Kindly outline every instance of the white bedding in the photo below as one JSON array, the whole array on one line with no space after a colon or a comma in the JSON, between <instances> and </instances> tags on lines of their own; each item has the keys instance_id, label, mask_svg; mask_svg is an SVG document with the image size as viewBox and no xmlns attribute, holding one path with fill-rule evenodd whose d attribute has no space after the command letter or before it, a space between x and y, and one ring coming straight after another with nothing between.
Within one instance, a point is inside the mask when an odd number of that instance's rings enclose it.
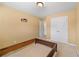
<instances>
[{"instance_id":1,"label":"white bedding","mask_svg":"<svg viewBox=\"0 0 79 59\"><path fill-rule=\"evenodd\" d=\"M3 56L4 57L46 57L52 49L52 48L46 46L41 44L36 44L36 46L33 42L33 44L31 44L22 48L15 51L9 53Z\"/></svg>"}]
</instances>

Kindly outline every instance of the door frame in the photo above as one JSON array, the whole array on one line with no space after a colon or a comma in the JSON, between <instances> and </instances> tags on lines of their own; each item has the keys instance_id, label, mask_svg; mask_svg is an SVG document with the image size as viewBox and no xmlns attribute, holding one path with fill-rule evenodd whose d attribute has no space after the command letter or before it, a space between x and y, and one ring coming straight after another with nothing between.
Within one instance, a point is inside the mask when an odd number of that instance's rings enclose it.
<instances>
[{"instance_id":1,"label":"door frame","mask_svg":"<svg viewBox=\"0 0 79 59\"><path fill-rule=\"evenodd\" d=\"M68 43L69 39L68 34L69 30L68 32L68 16L59 16L55 17L52 17L50 23L50 39L52 40L52 35L51 34L52 30L51 29L52 29L51 24L53 18L62 17L66 17L67 19L67 42L60 42L63 43ZM52 41L55 41L56 42L55 40ZM58 42L59 42L58 40L57 43Z\"/></svg>"}]
</instances>

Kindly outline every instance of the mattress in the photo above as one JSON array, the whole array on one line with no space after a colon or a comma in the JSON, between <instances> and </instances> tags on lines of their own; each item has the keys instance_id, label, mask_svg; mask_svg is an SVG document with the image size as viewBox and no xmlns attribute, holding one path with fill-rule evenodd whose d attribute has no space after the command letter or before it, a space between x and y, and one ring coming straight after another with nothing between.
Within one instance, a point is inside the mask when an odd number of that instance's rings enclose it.
<instances>
[{"instance_id":1,"label":"mattress","mask_svg":"<svg viewBox=\"0 0 79 59\"><path fill-rule=\"evenodd\" d=\"M33 44L31 44L20 49L9 53L3 56L6 57L43 57L47 56L52 49L51 48L41 44L36 43L38 44L31 43Z\"/></svg>"}]
</instances>

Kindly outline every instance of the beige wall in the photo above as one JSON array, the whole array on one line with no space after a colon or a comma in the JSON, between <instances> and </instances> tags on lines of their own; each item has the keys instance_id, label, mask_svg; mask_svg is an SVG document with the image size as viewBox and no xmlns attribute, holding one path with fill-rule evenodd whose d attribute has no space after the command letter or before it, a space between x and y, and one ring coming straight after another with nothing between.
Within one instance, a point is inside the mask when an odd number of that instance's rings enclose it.
<instances>
[{"instance_id":1,"label":"beige wall","mask_svg":"<svg viewBox=\"0 0 79 59\"><path fill-rule=\"evenodd\" d=\"M76 10L77 17L76 15L77 19L77 23L76 21L77 25L76 27L77 29L77 38L76 42L79 48L79 2L77 5L77 12Z\"/></svg>"},{"instance_id":2,"label":"beige wall","mask_svg":"<svg viewBox=\"0 0 79 59\"><path fill-rule=\"evenodd\" d=\"M14 44L25 41L29 39L31 39L37 37L38 37L39 25L38 26L39 22L39 18L38 18L34 16L29 15L31 14L21 12L10 8L8 7L0 6L0 49ZM21 22L21 18L25 18L29 21L25 22Z\"/></svg>"},{"instance_id":3,"label":"beige wall","mask_svg":"<svg viewBox=\"0 0 79 59\"><path fill-rule=\"evenodd\" d=\"M75 44L76 42L76 8L73 9L68 11L55 14L53 14L49 16L46 17L45 21L47 25L47 38L51 39L50 38L50 22L51 18L55 17L64 16L68 16L68 30L69 42Z\"/></svg>"}]
</instances>

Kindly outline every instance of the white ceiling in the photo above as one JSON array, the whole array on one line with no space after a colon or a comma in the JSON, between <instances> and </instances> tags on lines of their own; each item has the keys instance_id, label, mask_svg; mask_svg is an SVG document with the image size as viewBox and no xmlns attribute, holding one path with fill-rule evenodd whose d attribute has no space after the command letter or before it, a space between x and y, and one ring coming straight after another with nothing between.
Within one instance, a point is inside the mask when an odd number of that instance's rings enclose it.
<instances>
[{"instance_id":1,"label":"white ceiling","mask_svg":"<svg viewBox=\"0 0 79 59\"><path fill-rule=\"evenodd\" d=\"M75 7L76 3L74 2L46 2L44 3L44 7L42 8L36 6L35 2L6 2L2 4L9 6L13 8L16 8L18 10L31 13L32 15L37 16L41 18L43 18L45 16L59 12L66 11L71 9Z\"/></svg>"}]
</instances>

